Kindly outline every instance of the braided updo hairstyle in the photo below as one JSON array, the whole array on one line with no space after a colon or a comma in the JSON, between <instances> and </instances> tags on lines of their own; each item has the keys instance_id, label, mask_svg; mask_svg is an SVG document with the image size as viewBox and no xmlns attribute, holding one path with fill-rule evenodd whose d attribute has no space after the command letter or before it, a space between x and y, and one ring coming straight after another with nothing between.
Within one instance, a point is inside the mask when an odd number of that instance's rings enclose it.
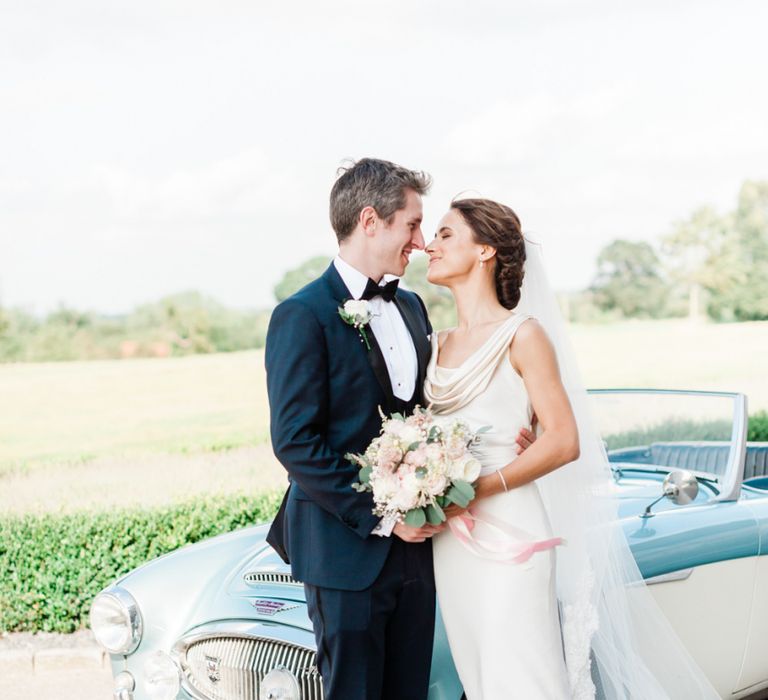
<instances>
[{"instance_id":1,"label":"braided updo hairstyle","mask_svg":"<svg viewBox=\"0 0 768 700\"><path fill-rule=\"evenodd\" d=\"M453 200L450 207L459 213L472 231L475 242L491 246L496 249L494 273L497 297L502 306L511 310L516 307L520 299L520 291L524 274L523 268L526 257L524 240L519 219L513 210L507 206L488 199L470 198Z\"/></svg>"}]
</instances>

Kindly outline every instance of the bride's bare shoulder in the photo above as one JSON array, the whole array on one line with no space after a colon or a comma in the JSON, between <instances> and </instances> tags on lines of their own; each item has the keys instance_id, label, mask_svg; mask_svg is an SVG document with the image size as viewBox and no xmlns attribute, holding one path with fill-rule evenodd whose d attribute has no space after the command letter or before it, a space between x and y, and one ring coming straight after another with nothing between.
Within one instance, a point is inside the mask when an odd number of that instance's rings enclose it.
<instances>
[{"instance_id":1,"label":"bride's bare shoulder","mask_svg":"<svg viewBox=\"0 0 768 700\"><path fill-rule=\"evenodd\" d=\"M526 358L541 357L542 354L550 354L554 352L553 345L547 333L536 318L528 318L521 323L515 332L510 342L509 355L512 363L517 369L521 365L526 363Z\"/></svg>"},{"instance_id":2,"label":"bride's bare shoulder","mask_svg":"<svg viewBox=\"0 0 768 700\"><path fill-rule=\"evenodd\" d=\"M548 337L543 327L535 317L529 317L522 321L517 328L512 338L511 343L512 345L516 340L524 342L531 340L535 341Z\"/></svg>"}]
</instances>

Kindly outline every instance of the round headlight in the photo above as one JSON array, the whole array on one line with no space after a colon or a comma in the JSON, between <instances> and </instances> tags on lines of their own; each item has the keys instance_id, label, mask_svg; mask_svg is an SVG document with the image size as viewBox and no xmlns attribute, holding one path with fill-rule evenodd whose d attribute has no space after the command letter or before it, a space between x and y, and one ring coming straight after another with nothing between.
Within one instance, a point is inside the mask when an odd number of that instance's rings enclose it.
<instances>
[{"instance_id":1,"label":"round headlight","mask_svg":"<svg viewBox=\"0 0 768 700\"><path fill-rule=\"evenodd\" d=\"M260 685L260 697L266 700L300 700L300 690L298 682L294 675L286 669L277 667L269 671L263 679Z\"/></svg>"},{"instance_id":2,"label":"round headlight","mask_svg":"<svg viewBox=\"0 0 768 700\"><path fill-rule=\"evenodd\" d=\"M113 654L130 654L138 647L142 634L142 621L140 612L137 604L133 597L124 589L115 587L97 595L92 604L90 612L90 625L96 639L106 650Z\"/></svg>"},{"instance_id":3,"label":"round headlight","mask_svg":"<svg viewBox=\"0 0 768 700\"><path fill-rule=\"evenodd\" d=\"M144 679L143 686L148 700L174 700L178 695L180 688L180 669L167 653L157 651L148 657L144 665Z\"/></svg>"},{"instance_id":4,"label":"round headlight","mask_svg":"<svg viewBox=\"0 0 768 700\"><path fill-rule=\"evenodd\" d=\"M114 677L113 686L113 696L115 700L122 700L125 698L132 698L133 691L135 690L135 680L132 674L128 671L122 671Z\"/></svg>"}]
</instances>

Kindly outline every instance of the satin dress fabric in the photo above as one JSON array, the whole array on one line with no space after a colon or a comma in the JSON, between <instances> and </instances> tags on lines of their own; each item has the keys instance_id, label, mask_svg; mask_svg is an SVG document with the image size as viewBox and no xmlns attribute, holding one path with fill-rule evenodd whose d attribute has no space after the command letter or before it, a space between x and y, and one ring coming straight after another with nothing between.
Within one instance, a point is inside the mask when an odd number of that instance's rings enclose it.
<instances>
[{"instance_id":1,"label":"satin dress fabric","mask_svg":"<svg viewBox=\"0 0 768 700\"><path fill-rule=\"evenodd\" d=\"M449 529L433 538L434 569L438 599L451 651L467 700L563 700L571 696L564 657L555 583L555 550L537 552L523 565L491 560L467 549ZM523 380L509 361L509 349L516 331L529 316L512 312L489 339L457 368L440 367L437 333L432 336L433 350L425 382L425 397L436 415L465 420L472 429L491 426L472 451L482 464L481 475L493 473L516 459L516 439L521 427L531 428L533 410ZM554 536L536 481L482 500L477 509L524 532L532 540L545 540ZM489 542L505 537L499 530L477 521L472 534Z\"/></svg>"}]
</instances>

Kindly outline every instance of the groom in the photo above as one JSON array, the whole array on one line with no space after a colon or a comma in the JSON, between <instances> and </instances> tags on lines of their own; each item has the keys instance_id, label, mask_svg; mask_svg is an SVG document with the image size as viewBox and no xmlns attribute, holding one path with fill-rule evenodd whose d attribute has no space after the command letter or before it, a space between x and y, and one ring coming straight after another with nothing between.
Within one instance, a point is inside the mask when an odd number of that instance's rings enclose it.
<instances>
[{"instance_id":1,"label":"groom","mask_svg":"<svg viewBox=\"0 0 768 700\"><path fill-rule=\"evenodd\" d=\"M430 186L430 177L384 160L365 158L344 171L331 189L330 216L339 244L339 253L324 274L275 308L270 321L266 349L267 383L271 414L271 435L274 452L288 472L291 485L267 540L290 559L293 577L303 582L317 644L317 658L326 700L425 700L428 693L435 609L431 538L440 528L382 521L372 513L372 495L353 490L359 469L343 457L346 453L362 453L382 427L379 406L386 414L411 412L422 400L422 387L431 349L429 339L432 330L423 303L416 294L397 287L413 249L423 249L421 198ZM372 318L363 333L341 317L338 309L351 300L365 300Z\"/></svg>"}]
</instances>

